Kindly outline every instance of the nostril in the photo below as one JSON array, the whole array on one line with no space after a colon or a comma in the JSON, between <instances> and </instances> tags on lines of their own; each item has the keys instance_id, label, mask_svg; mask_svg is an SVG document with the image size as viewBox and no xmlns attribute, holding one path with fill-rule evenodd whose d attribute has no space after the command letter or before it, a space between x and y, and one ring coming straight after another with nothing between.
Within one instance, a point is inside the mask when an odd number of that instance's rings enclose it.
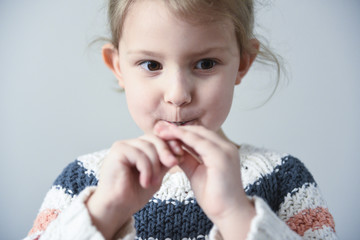
<instances>
[{"instance_id":1,"label":"nostril","mask_svg":"<svg viewBox=\"0 0 360 240\"><path fill-rule=\"evenodd\" d=\"M164 91L164 101L167 103L177 106L182 106L188 104L192 101L192 96L193 82L191 78L184 73L184 71L177 71L170 76L169 75L163 89Z\"/></svg>"},{"instance_id":2,"label":"nostril","mask_svg":"<svg viewBox=\"0 0 360 240\"><path fill-rule=\"evenodd\" d=\"M170 104L172 104L178 106L182 106L190 103L192 99L192 98L191 94L187 93L184 93L180 94L169 94L166 96L165 97L165 101Z\"/></svg>"}]
</instances>

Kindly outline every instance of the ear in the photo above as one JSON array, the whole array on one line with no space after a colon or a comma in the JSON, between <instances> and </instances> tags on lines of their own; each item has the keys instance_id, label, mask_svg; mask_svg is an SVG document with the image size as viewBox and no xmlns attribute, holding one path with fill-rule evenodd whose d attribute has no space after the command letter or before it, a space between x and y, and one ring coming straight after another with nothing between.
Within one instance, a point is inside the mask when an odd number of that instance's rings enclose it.
<instances>
[{"instance_id":1,"label":"ear","mask_svg":"<svg viewBox=\"0 0 360 240\"><path fill-rule=\"evenodd\" d=\"M260 45L259 41L256 39L251 39L250 41L250 45L251 44L253 49L257 51L254 51L254 53L244 52L241 55L239 68L235 84L236 85L240 84L242 79L247 73L255 59L256 59L257 53L259 49Z\"/></svg>"},{"instance_id":2,"label":"ear","mask_svg":"<svg viewBox=\"0 0 360 240\"><path fill-rule=\"evenodd\" d=\"M120 65L118 50L111 44L109 43L107 44L105 44L102 48L102 52L103 60L107 66L114 74L118 81L119 86L123 88L124 88L124 85L121 72Z\"/></svg>"}]
</instances>

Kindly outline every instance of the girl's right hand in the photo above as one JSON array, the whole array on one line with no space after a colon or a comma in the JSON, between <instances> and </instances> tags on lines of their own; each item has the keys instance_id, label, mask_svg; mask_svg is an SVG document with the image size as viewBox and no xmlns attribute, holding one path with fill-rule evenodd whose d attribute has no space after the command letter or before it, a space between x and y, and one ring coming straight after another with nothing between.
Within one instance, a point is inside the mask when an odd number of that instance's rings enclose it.
<instances>
[{"instance_id":1,"label":"girl's right hand","mask_svg":"<svg viewBox=\"0 0 360 240\"><path fill-rule=\"evenodd\" d=\"M95 191L86 203L87 207L92 219L93 223L106 239L111 239L114 235L125 223L132 215L143 207L160 187L163 177L170 168L178 164L175 154L181 155L182 151L179 144L175 142L166 143L166 142L154 135L145 135L136 139L115 142L106 157L101 168L99 183Z\"/></svg>"}]
</instances>

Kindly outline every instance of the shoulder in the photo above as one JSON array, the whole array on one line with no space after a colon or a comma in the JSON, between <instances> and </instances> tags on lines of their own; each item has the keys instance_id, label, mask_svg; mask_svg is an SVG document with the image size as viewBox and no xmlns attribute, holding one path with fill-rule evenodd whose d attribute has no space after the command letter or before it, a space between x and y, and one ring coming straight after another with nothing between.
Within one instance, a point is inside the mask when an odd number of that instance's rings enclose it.
<instances>
[{"instance_id":1,"label":"shoulder","mask_svg":"<svg viewBox=\"0 0 360 240\"><path fill-rule=\"evenodd\" d=\"M76 196L84 189L89 186L93 186L97 184L99 178L99 174L102 162L109 150L103 150L88 154L79 156L76 160L70 163L65 167L61 173L56 179L53 184L53 188L60 189L68 194L72 196Z\"/></svg>"},{"instance_id":2,"label":"shoulder","mask_svg":"<svg viewBox=\"0 0 360 240\"><path fill-rule=\"evenodd\" d=\"M242 177L245 190L248 195L256 195L261 197L269 204L273 211L277 211L281 202L283 201L286 196L294 194L303 188L307 188L310 186L316 186L316 183L312 175L303 163L297 158L287 153L283 153L250 145L242 145L239 151L240 156Z\"/></svg>"},{"instance_id":3,"label":"shoulder","mask_svg":"<svg viewBox=\"0 0 360 240\"><path fill-rule=\"evenodd\" d=\"M256 147L252 145L245 144L241 146L239 152L242 172L244 172L244 177L245 185L249 183L254 182L261 176L268 176L273 175L282 176L290 174L292 171L297 172L303 174L306 172L310 174L305 166L303 162L296 157L288 153L287 153Z\"/></svg>"},{"instance_id":4,"label":"shoulder","mask_svg":"<svg viewBox=\"0 0 360 240\"><path fill-rule=\"evenodd\" d=\"M86 189L89 190L91 186L96 186L98 182L98 175L101 164L108 151L107 149L89 154L83 155L78 158L67 165L56 179L46 195L40 208L31 233L37 236L47 228L48 224L57 218L59 214L71 205L73 201L79 197L80 192Z\"/></svg>"}]
</instances>

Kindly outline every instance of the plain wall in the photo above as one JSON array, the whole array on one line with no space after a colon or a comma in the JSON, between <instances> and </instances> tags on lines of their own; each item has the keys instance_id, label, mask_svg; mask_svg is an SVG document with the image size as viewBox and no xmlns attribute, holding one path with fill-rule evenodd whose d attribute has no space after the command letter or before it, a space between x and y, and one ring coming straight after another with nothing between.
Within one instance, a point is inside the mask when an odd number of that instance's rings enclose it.
<instances>
[{"instance_id":1,"label":"plain wall","mask_svg":"<svg viewBox=\"0 0 360 240\"><path fill-rule=\"evenodd\" d=\"M30 229L43 199L51 184L66 165L80 155L109 147L116 140L139 136L141 132L132 121L127 110L124 95L116 92L115 78L101 61L101 44L88 45L97 36L106 36L105 1L69 0L60 1L38 0L27 1L15 0L0 0L0 178L0 230L2 239L19 239L25 236ZM313 0L293 1L270 1L258 11L259 23L262 27L257 30L267 37L272 48L285 59L288 72L288 84L282 84L273 98L261 108L253 108L265 99L271 88L266 87L270 72L257 71L261 66L255 67L236 90L232 112L224 125L224 129L232 139L240 143L248 143L290 153L303 161L313 174L321 189L335 218L337 232L341 239L357 239L360 233L358 225L360 218L358 205L360 178L359 173L360 163L357 151L360 147L360 62L359 1Z\"/></svg>"}]
</instances>

